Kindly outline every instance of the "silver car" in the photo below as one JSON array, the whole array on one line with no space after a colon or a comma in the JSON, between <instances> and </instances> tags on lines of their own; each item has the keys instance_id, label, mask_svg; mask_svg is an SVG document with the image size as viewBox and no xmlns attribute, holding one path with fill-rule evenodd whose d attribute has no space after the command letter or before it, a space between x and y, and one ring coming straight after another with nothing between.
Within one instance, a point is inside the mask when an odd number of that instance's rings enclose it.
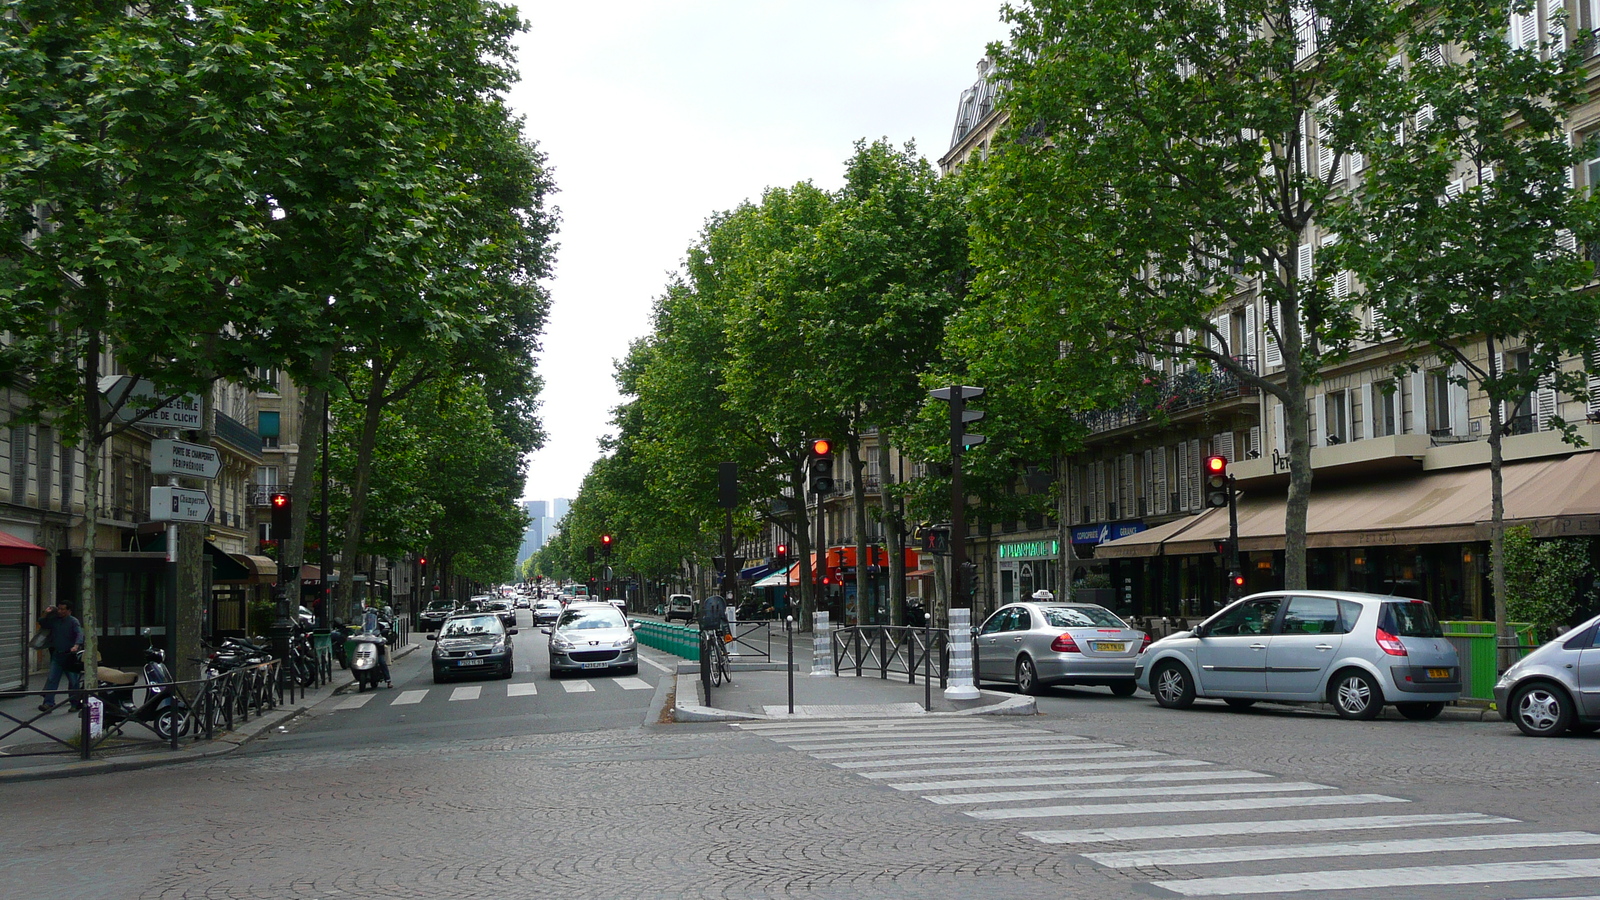
<instances>
[{"instance_id":1,"label":"silver car","mask_svg":"<svg viewBox=\"0 0 1600 900\"><path fill-rule=\"evenodd\" d=\"M1015 682L1020 693L1035 694L1052 685L1106 685L1118 696L1131 696L1136 690L1134 664L1141 650L1149 640L1148 635L1130 627L1110 611L1098 605L1043 602L1023 602L1004 606L985 620L975 636L978 681Z\"/></svg>"},{"instance_id":2,"label":"silver car","mask_svg":"<svg viewBox=\"0 0 1600 900\"><path fill-rule=\"evenodd\" d=\"M1234 708L1246 708L1258 701L1327 702L1345 719L1373 719L1391 702L1405 718L1432 719L1461 694L1461 672L1455 648L1445 638L1431 605L1424 601L1362 593L1315 591L1284 591L1259 594L1241 599L1188 631L1171 635L1153 643L1138 661L1139 687L1152 693L1163 708L1187 708L1198 697L1222 699Z\"/></svg>"},{"instance_id":3,"label":"silver car","mask_svg":"<svg viewBox=\"0 0 1600 900\"><path fill-rule=\"evenodd\" d=\"M557 677L566 672L618 668L625 674L638 673L637 640L627 620L611 603L574 601L564 608L554 627L542 629L549 637L550 676Z\"/></svg>"},{"instance_id":4,"label":"silver car","mask_svg":"<svg viewBox=\"0 0 1600 900\"><path fill-rule=\"evenodd\" d=\"M1493 689L1497 707L1504 718L1515 723L1524 734L1538 737L1559 735L1569 730L1585 734L1600 730L1600 615L1543 645L1515 664L1503 674Z\"/></svg>"}]
</instances>

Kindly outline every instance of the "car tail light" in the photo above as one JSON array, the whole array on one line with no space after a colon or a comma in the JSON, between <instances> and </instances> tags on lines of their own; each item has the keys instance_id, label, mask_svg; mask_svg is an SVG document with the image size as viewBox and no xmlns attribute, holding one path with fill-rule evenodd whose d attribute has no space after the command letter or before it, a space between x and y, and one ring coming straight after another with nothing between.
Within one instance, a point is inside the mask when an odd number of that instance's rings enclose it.
<instances>
[{"instance_id":1,"label":"car tail light","mask_svg":"<svg viewBox=\"0 0 1600 900\"><path fill-rule=\"evenodd\" d=\"M1050 645L1052 650L1056 652L1078 653L1081 652L1071 634L1064 632L1054 639Z\"/></svg>"},{"instance_id":2,"label":"car tail light","mask_svg":"<svg viewBox=\"0 0 1600 900\"><path fill-rule=\"evenodd\" d=\"M1141 644L1138 652L1141 654L1145 652L1152 643L1152 636L1148 633L1144 633L1141 640Z\"/></svg>"},{"instance_id":3,"label":"car tail light","mask_svg":"<svg viewBox=\"0 0 1600 900\"><path fill-rule=\"evenodd\" d=\"M1395 636L1381 628L1376 628L1375 633L1376 641L1382 650L1389 655L1398 656L1407 656L1408 652L1400 640Z\"/></svg>"}]
</instances>

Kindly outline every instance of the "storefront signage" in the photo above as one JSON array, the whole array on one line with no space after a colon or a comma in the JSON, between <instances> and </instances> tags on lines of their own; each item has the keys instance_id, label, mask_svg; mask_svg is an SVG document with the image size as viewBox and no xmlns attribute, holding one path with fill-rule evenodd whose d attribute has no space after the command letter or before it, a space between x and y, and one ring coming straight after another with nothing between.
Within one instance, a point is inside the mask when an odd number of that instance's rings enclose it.
<instances>
[{"instance_id":1,"label":"storefront signage","mask_svg":"<svg viewBox=\"0 0 1600 900\"><path fill-rule=\"evenodd\" d=\"M1044 559L1053 558L1059 554L1059 542L1054 540L1042 541L1031 541L1000 543L998 550L998 558L1003 560L1008 559Z\"/></svg>"},{"instance_id":2,"label":"storefront signage","mask_svg":"<svg viewBox=\"0 0 1600 900\"><path fill-rule=\"evenodd\" d=\"M1147 526L1139 521L1134 522L1110 523L1075 527L1071 529L1071 541L1076 544L1097 544L1121 538L1144 531Z\"/></svg>"}]
</instances>

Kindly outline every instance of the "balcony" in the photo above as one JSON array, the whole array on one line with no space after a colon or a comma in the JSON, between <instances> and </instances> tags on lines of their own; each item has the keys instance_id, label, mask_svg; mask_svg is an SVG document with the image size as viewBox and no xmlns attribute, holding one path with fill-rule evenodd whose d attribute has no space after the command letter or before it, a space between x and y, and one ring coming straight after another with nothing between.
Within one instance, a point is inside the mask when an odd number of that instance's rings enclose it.
<instances>
[{"instance_id":1,"label":"balcony","mask_svg":"<svg viewBox=\"0 0 1600 900\"><path fill-rule=\"evenodd\" d=\"M224 441L250 456L260 457L263 449L263 439L248 427L223 413L217 412L215 418L215 432L217 439Z\"/></svg>"},{"instance_id":2,"label":"balcony","mask_svg":"<svg viewBox=\"0 0 1600 900\"><path fill-rule=\"evenodd\" d=\"M1244 383L1230 371L1185 371L1167 377L1151 387L1150 393L1155 401L1134 400L1109 410L1094 411L1079 414L1078 418L1094 435L1146 422L1156 411L1172 416L1227 400L1256 396L1257 389ZM1242 356L1233 358L1248 371L1254 373L1258 371L1256 357Z\"/></svg>"}]
</instances>

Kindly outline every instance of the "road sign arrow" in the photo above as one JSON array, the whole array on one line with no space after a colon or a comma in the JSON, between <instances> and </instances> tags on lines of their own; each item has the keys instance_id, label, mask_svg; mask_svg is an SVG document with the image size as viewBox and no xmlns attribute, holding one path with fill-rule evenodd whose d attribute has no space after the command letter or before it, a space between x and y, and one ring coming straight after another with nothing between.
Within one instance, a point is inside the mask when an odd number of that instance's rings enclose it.
<instances>
[{"instance_id":1,"label":"road sign arrow","mask_svg":"<svg viewBox=\"0 0 1600 900\"><path fill-rule=\"evenodd\" d=\"M970 399L984 396L985 388L972 386L959 386L962 399ZM949 401L954 397L954 391L958 389L954 386L932 390L929 395L935 399Z\"/></svg>"},{"instance_id":2,"label":"road sign arrow","mask_svg":"<svg viewBox=\"0 0 1600 900\"><path fill-rule=\"evenodd\" d=\"M221 466L220 452L214 447L167 439L151 442L151 471L153 475L176 475L212 480L219 474Z\"/></svg>"}]
</instances>

